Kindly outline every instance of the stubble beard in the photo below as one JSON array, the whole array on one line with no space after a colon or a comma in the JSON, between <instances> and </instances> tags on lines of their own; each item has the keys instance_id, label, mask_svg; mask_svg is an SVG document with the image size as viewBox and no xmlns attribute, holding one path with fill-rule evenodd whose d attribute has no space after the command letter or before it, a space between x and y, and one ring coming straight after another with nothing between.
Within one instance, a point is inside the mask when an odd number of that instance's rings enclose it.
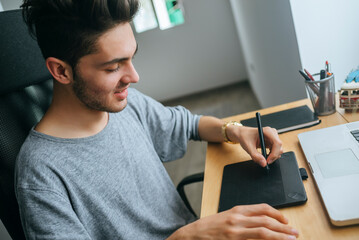
<instances>
[{"instance_id":1,"label":"stubble beard","mask_svg":"<svg viewBox=\"0 0 359 240\"><path fill-rule=\"evenodd\" d=\"M121 102L126 105L120 109L114 109L106 105L105 101L100 98L94 94L91 94L86 82L81 76L74 71L74 77L73 75L74 81L73 86L73 90L76 96L87 108L98 111L102 111L112 113L114 113L122 111L127 105L127 99L125 99Z\"/></svg>"}]
</instances>

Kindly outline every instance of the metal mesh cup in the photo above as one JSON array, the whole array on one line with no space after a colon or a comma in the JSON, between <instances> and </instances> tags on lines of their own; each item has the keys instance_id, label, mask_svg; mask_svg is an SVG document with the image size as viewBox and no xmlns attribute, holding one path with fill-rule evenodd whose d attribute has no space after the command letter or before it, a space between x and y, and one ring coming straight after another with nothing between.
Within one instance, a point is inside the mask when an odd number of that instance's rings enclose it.
<instances>
[{"instance_id":1,"label":"metal mesh cup","mask_svg":"<svg viewBox=\"0 0 359 240\"><path fill-rule=\"evenodd\" d=\"M313 106L315 114L322 116L325 115L330 115L336 111L335 100L335 90L334 73L330 76L320 80L310 81L305 81L305 85ZM321 74L317 73L312 76L318 76Z\"/></svg>"}]
</instances>

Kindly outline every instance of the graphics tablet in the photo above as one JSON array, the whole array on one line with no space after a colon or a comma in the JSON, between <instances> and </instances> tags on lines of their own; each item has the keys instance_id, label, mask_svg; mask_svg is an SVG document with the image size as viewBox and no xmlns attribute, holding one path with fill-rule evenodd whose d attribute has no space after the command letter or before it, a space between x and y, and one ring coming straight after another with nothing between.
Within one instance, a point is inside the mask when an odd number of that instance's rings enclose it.
<instances>
[{"instance_id":1,"label":"graphics tablet","mask_svg":"<svg viewBox=\"0 0 359 240\"><path fill-rule=\"evenodd\" d=\"M260 166L253 161L252 160L228 165L224 167L219 207L218 212L227 210L237 205L242 205L266 203L276 208L291 206L302 204L307 201L307 196L303 184L302 179L295 156L293 152L287 152L282 154L281 158L269 165L270 169L268 173L265 168Z\"/></svg>"}]
</instances>

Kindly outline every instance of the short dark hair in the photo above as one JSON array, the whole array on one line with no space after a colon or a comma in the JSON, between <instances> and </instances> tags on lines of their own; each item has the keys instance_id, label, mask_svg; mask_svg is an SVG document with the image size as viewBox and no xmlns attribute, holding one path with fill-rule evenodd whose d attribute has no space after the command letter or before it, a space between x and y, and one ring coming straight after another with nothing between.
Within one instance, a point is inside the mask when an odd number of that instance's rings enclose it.
<instances>
[{"instance_id":1,"label":"short dark hair","mask_svg":"<svg viewBox=\"0 0 359 240\"><path fill-rule=\"evenodd\" d=\"M139 8L138 0L25 0L21 6L24 20L28 26L31 35L36 38L39 46L45 59L49 57L55 57L68 63L73 68L75 68L80 58L86 55L96 52L96 44L99 37L104 33L119 24L131 21Z\"/></svg>"}]
</instances>

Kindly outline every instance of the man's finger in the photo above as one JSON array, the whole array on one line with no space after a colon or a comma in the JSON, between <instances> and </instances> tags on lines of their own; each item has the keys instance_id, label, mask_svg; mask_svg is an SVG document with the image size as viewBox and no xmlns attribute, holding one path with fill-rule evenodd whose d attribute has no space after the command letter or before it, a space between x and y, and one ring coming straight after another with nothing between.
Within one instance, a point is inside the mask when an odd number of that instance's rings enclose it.
<instances>
[{"instance_id":1,"label":"man's finger","mask_svg":"<svg viewBox=\"0 0 359 240\"><path fill-rule=\"evenodd\" d=\"M251 207L241 208L240 210L243 215L250 216L260 216L264 215L275 219L280 222L286 224L288 223L288 221L283 215L280 211L272 207L267 204L259 204L255 205L251 205Z\"/></svg>"},{"instance_id":2,"label":"man's finger","mask_svg":"<svg viewBox=\"0 0 359 240\"><path fill-rule=\"evenodd\" d=\"M277 146L273 145L269 155L267 159L268 163L269 164L273 163L273 162L281 157L281 154L283 154L283 149L281 145L279 146Z\"/></svg>"},{"instance_id":3,"label":"man's finger","mask_svg":"<svg viewBox=\"0 0 359 240\"><path fill-rule=\"evenodd\" d=\"M275 219L272 218L267 216L252 216L250 217L246 217L245 221L241 224L245 224L245 227L249 228L253 228L264 227L273 231L278 232L285 233L285 234L298 236L299 234L297 230L286 224L281 223Z\"/></svg>"},{"instance_id":4,"label":"man's finger","mask_svg":"<svg viewBox=\"0 0 359 240\"><path fill-rule=\"evenodd\" d=\"M280 233L273 231L263 227L258 227L260 228L250 228L243 230L241 237L243 237L243 239L257 239L284 240L295 240L296 238L296 236L288 234Z\"/></svg>"},{"instance_id":5,"label":"man's finger","mask_svg":"<svg viewBox=\"0 0 359 240\"><path fill-rule=\"evenodd\" d=\"M267 161L262 154L257 151L253 152L252 154L250 154L252 158L252 160L260 165L260 166L265 167L267 165Z\"/></svg>"},{"instance_id":6,"label":"man's finger","mask_svg":"<svg viewBox=\"0 0 359 240\"><path fill-rule=\"evenodd\" d=\"M268 141L268 145L270 148L270 153L267 159L267 160L269 164L273 163L276 159L278 159L283 152L282 143L277 133L276 129L272 128L266 128L265 134L269 142Z\"/></svg>"}]
</instances>

